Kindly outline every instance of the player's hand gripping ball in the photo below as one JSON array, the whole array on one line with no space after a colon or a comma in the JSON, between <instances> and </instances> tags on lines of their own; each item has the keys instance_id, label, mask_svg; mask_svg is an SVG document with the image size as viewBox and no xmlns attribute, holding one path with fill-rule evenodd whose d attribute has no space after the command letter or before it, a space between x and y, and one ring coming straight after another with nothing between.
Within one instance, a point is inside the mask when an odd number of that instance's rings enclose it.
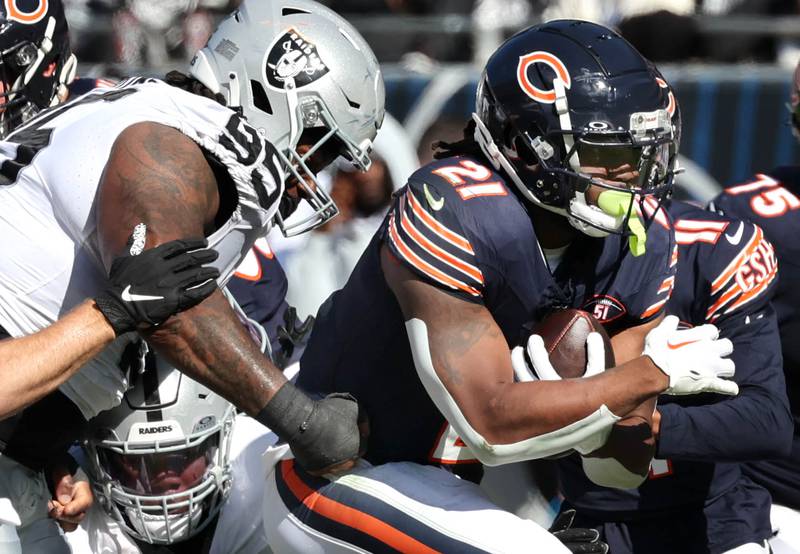
<instances>
[{"instance_id":1,"label":"player's hand gripping ball","mask_svg":"<svg viewBox=\"0 0 800 554\"><path fill-rule=\"evenodd\" d=\"M525 342L525 346L518 346L512 352L512 363L518 381L567 379L592 377L615 365L611 340L600 322L589 313L573 308L552 313L533 327ZM652 434L652 418L655 407L655 398L644 403L618 421L614 426L605 444L585 457L601 460L613 459L617 461L609 471L613 472L619 464L632 475L630 479L621 480L596 478L604 482L598 484L615 486L622 482L635 482L637 478L646 478L655 449L655 440ZM595 480L594 472L588 471L589 477ZM595 465L591 459L587 466ZM600 461L596 465L604 465Z\"/></svg>"}]
</instances>

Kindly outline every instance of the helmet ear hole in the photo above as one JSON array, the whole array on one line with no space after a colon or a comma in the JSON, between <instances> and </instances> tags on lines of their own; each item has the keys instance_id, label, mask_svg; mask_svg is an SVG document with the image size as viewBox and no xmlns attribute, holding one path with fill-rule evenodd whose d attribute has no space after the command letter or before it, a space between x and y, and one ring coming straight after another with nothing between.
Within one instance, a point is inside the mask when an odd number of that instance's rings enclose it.
<instances>
[{"instance_id":1,"label":"helmet ear hole","mask_svg":"<svg viewBox=\"0 0 800 554\"><path fill-rule=\"evenodd\" d=\"M253 101L255 107L270 115L273 115L273 110L267 94L261 82L256 80L251 80L250 82Z\"/></svg>"}]
</instances>

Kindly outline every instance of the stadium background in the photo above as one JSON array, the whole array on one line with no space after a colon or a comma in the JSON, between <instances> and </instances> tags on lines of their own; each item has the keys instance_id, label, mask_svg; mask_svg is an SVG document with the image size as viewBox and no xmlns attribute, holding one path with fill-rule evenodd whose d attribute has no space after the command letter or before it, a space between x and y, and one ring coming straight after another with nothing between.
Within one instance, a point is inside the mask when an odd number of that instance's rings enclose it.
<instances>
[{"instance_id":1,"label":"stadium background","mask_svg":"<svg viewBox=\"0 0 800 554\"><path fill-rule=\"evenodd\" d=\"M683 114L682 153L722 184L738 182L756 171L797 161L799 153L790 131L786 106L790 89L790 72L800 55L800 0L589 0L330 0L324 3L346 16L366 36L385 68L388 111L403 124L411 124L412 141L432 138L427 129L437 122L438 138L457 132L472 110L474 91L483 59L502 38L531 23L562 16L590 19L615 26L659 67L676 90ZM122 76L134 73L158 74L185 63L216 22L238 2L225 0L65 0L72 31L72 43L82 63L83 73L100 76Z\"/></svg>"}]
</instances>

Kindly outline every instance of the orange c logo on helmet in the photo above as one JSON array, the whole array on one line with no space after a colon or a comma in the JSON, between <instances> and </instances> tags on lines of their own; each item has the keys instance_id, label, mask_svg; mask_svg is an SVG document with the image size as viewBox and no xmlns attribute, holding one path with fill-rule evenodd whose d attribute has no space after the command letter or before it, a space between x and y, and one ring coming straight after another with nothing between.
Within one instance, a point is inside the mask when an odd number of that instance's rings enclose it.
<instances>
[{"instance_id":1,"label":"orange c logo on helmet","mask_svg":"<svg viewBox=\"0 0 800 554\"><path fill-rule=\"evenodd\" d=\"M530 65L540 63L547 65L555 72L557 76L564 84L565 88L570 88L571 84L571 79L566 66L559 58L549 52L541 51L535 51L520 57L517 72L517 76L518 82L523 91L532 99L542 103L554 103L556 98L556 93L554 89L544 90L537 87L532 83L528 77L527 72Z\"/></svg>"},{"instance_id":2,"label":"orange c logo on helmet","mask_svg":"<svg viewBox=\"0 0 800 554\"><path fill-rule=\"evenodd\" d=\"M667 111L670 116L674 115L676 108L676 101L672 92L667 83L662 79L657 77L656 81L661 88L668 89L668 101Z\"/></svg>"},{"instance_id":3,"label":"orange c logo on helmet","mask_svg":"<svg viewBox=\"0 0 800 554\"><path fill-rule=\"evenodd\" d=\"M18 0L3 0L8 19L25 24L33 24L42 20L48 11L48 0L36 0L35 5L32 10L26 12L19 9L17 5ZM32 6L35 3L31 2Z\"/></svg>"}]
</instances>

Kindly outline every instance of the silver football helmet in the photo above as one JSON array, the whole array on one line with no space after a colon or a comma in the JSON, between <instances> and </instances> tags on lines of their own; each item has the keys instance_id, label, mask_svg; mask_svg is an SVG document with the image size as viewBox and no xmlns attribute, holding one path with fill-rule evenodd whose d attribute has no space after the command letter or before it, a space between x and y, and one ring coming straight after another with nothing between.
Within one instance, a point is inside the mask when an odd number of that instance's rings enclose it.
<instances>
[{"instance_id":1,"label":"silver football helmet","mask_svg":"<svg viewBox=\"0 0 800 554\"><path fill-rule=\"evenodd\" d=\"M296 222L287 224L284 211L275 218L285 236L296 235L321 225L338 213L335 203L317 182L314 173L322 168L310 167L308 162L314 154L332 161L338 154L346 157L359 169L368 170L372 143L384 117L384 84L377 60L366 42L351 24L329 9L311 0L244 0L237 11L221 23L206 45L192 60L190 74L213 91L224 95L230 108L240 107L248 122L259 130L277 149L285 170L296 179L315 214ZM297 144L313 144L309 150L299 153Z\"/></svg>"},{"instance_id":2,"label":"silver football helmet","mask_svg":"<svg viewBox=\"0 0 800 554\"><path fill-rule=\"evenodd\" d=\"M199 533L218 513L230 489L231 479L229 448L235 413L233 405L204 386L192 380L147 350L144 342L138 354L144 361L144 371L131 370L131 387L125 394L120 406L99 415L91 422L91 435L85 446L89 463L89 471L95 495L106 512L132 537L154 544L169 544L187 539Z\"/></svg>"}]
</instances>

